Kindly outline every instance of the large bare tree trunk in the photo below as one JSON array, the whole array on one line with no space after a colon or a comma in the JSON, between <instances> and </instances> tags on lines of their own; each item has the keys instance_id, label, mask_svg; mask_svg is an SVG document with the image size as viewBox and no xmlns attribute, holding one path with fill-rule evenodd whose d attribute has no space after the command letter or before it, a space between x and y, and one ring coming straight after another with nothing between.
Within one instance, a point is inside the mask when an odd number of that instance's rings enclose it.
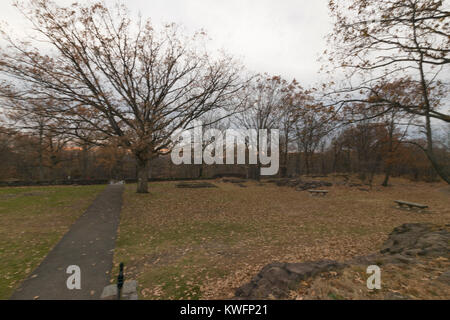
<instances>
[{"instance_id":1,"label":"large bare tree trunk","mask_svg":"<svg viewBox=\"0 0 450 320\"><path fill-rule=\"evenodd\" d=\"M309 175L310 173L310 155L305 149L304 154L305 154L304 159L305 163L306 175Z\"/></svg>"},{"instance_id":2,"label":"large bare tree trunk","mask_svg":"<svg viewBox=\"0 0 450 320\"><path fill-rule=\"evenodd\" d=\"M437 174L446 182L450 185L450 177L448 173L445 169L438 161L434 153L433 142L431 123L430 118L427 111L426 120L426 130L427 146L425 150L424 150L427 157L428 158Z\"/></svg>"},{"instance_id":3,"label":"large bare tree trunk","mask_svg":"<svg viewBox=\"0 0 450 320\"><path fill-rule=\"evenodd\" d=\"M261 180L261 163L258 159L257 169L255 173L256 177L255 177L258 182Z\"/></svg>"},{"instance_id":4,"label":"large bare tree trunk","mask_svg":"<svg viewBox=\"0 0 450 320\"><path fill-rule=\"evenodd\" d=\"M137 175L138 179L137 184L137 193L148 193L148 181L149 165L149 161L146 159L139 159L138 157L137 162Z\"/></svg>"},{"instance_id":5,"label":"large bare tree trunk","mask_svg":"<svg viewBox=\"0 0 450 320\"><path fill-rule=\"evenodd\" d=\"M198 177L200 179L204 178L203 177L203 164L201 164L200 166L199 164Z\"/></svg>"},{"instance_id":6,"label":"large bare tree trunk","mask_svg":"<svg viewBox=\"0 0 450 320\"><path fill-rule=\"evenodd\" d=\"M389 180L391 171L391 165L386 166L385 177L382 184L381 185L385 187L389 186L388 185Z\"/></svg>"},{"instance_id":7,"label":"large bare tree trunk","mask_svg":"<svg viewBox=\"0 0 450 320\"><path fill-rule=\"evenodd\" d=\"M388 157L389 157L388 161L390 162L394 150L393 149L393 145L394 125L394 121L392 120L389 128L389 132L388 151ZM383 182L381 185L385 187L389 186L388 185L389 180L392 168L391 162L390 164L389 162L385 168L385 177Z\"/></svg>"},{"instance_id":8,"label":"large bare tree trunk","mask_svg":"<svg viewBox=\"0 0 450 320\"><path fill-rule=\"evenodd\" d=\"M261 151L260 138L259 129L257 132L257 147L258 153L257 162L255 174L255 179L259 182L261 178L260 176L261 170L260 154L259 153Z\"/></svg>"},{"instance_id":9,"label":"large bare tree trunk","mask_svg":"<svg viewBox=\"0 0 450 320\"><path fill-rule=\"evenodd\" d=\"M286 142L284 153L284 168L282 170L282 177L287 177L288 175L289 158L288 147L288 143Z\"/></svg>"},{"instance_id":10,"label":"large bare tree trunk","mask_svg":"<svg viewBox=\"0 0 450 320\"><path fill-rule=\"evenodd\" d=\"M43 128L44 127L40 126L39 131L39 153L38 157L39 167L39 181L43 181L44 180L43 163Z\"/></svg>"},{"instance_id":11,"label":"large bare tree trunk","mask_svg":"<svg viewBox=\"0 0 450 320\"><path fill-rule=\"evenodd\" d=\"M82 174L83 179L88 179L88 149L87 145L83 144L82 147L81 156Z\"/></svg>"},{"instance_id":12,"label":"large bare tree trunk","mask_svg":"<svg viewBox=\"0 0 450 320\"><path fill-rule=\"evenodd\" d=\"M300 176L301 172L301 158L300 151L298 151L296 155L296 175L299 176Z\"/></svg>"},{"instance_id":13,"label":"large bare tree trunk","mask_svg":"<svg viewBox=\"0 0 450 320\"><path fill-rule=\"evenodd\" d=\"M425 104L425 118L426 136L427 144L425 152L428 158L436 172L444 181L450 184L450 177L446 169L438 162L434 153L433 144L432 130L431 125L431 120L430 113L431 107L428 95L428 88L426 84L425 78L425 74L423 68L423 55L421 52L421 58L419 66L423 96Z\"/></svg>"},{"instance_id":14,"label":"large bare tree trunk","mask_svg":"<svg viewBox=\"0 0 450 320\"><path fill-rule=\"evenodd\" d=\"M430 150L425 150L425 152L428 158L436 172L446 183L450 184L450 176L446 169L437 161L434 153L429 151Z\"/></svg>"}]
</instances>

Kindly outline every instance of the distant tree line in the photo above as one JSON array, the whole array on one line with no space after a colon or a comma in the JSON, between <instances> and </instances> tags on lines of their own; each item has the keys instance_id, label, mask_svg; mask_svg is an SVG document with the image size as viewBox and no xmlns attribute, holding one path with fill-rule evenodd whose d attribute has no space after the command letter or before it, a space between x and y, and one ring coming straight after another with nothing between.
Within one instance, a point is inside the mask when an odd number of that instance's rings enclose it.
<instances>
[{"instance_id":1,"label":"distant tree line","mask_svg":"<svg viewBox=\"0 0 450 320\"><path fill-rule=\"evenodd\" d=\"M67 179L136 179L138 193L148 192L148 178L206 178L228 174L240 174L259 180L262 164L234 166L172 165L168 155L177 142L170 138L179 129L191 129L195 120L202 120L205 127L223 131L228 128L280 129L280 176L326 174L334 172L357 173L370 184L375 174L384 174L383 186L388 186L390 176L404 175L416 179L450 181L448 90L450 31L450 11L447 3L435 0L328 1L334 24L323 66L330 76L324 83L305 88L295 80L287 80L277 75L251 74L232 57L224 53L212 53L206 49L204 31L186 36L175 23L156 28L148 20L132 18L124 5L109 7L102 3L78 4L62 7L49 0L30 0L17 3L17 7L32 25L35 33L28 38L18 38L2 29L3 45L0 50L0 126L0 179L50 180Z\"/></svg>"},{"instance_id":2,"label":"distant tree line","mask_svg":"<svg viewBox=\"0 0 450 320\"><path fill-rule=\"evenodd\" d=\"M328 137L307 155L303 149L297 150L292 143L288 152L282 148L280 152L280 169L277 177L295 177L301 175L326 175L334 173L357 174L359 178L367 183L371 183L375 174L382 174L385 178L383 183L387 186L389 177L401 176L416 181L437 181L439 177L428 160L425 154L410 144L400 143L398 133L391 143L388 130L384 124L364 124L358 123ZM46 134L41 142L39 137L31 133L27 134L20 132L13 133L2 128L0 132L0 181L60 182L74 180L91 181L120 180L137 181L137 165L133 156L125 149L114 145L101 147L78 144L71 140L55 145L52 139L59 139ZM175 179L207 179L225 176L234 176L257 179L259 170L257 165L174 165L168 155L153 159L149 166L149 178L157 180ZM449 149L442 142L436 150L438 157L443 163L449 159Z\"/></svg>"}]
</instances>

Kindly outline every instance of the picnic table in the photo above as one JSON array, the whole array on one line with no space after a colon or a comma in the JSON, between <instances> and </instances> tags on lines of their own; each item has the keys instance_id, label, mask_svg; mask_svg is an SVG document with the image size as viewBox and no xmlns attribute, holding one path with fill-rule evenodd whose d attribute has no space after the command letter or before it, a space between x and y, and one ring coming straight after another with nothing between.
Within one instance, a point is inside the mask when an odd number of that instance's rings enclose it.
<instances>
[{"instance_id":1,"label":"picnic table","mask_svg":"<svg viewBox=\"0 0 450 320\"><path fill-rule=\"evenodd\" d=\"M325 196L329 193L328 192L327 190L308 190L312 196L317 195L321 196Z\"/></svg>"},{"instance_id":2,"label":"picnic table","mask_svg":"<svg viewBox=\"0 0 450 320\"><path fill-rule=\"evenodd\" d=\"M418 208L422 210L428 208L428 206L426 205L415 203L405 201L401 200L396 200L393 202L397 203L398 207L401 208L405 207L406 206L408 210L412 208Z\"/></svg>"}]
</instances>

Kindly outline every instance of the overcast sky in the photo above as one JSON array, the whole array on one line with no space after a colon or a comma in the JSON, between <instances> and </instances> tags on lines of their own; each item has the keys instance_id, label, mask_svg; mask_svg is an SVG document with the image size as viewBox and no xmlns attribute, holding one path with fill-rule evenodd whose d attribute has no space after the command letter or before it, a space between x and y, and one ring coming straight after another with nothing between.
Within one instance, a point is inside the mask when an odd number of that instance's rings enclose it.
<instances>
[{"instance_id":1,"label":"overcast sky","mask_svg":"<svg viewBox=\"0 0 450 320\"><path fill-rule=\"evenodd\" d=\"M332 29L327 8L327 0L208 0L128 0L124 1L134 14L140 11L143 17L150 17L154 24L169 22L181 23L188 31L195 31L204 28L212 40L212 45L216 48L221 48L241 59L248 69L255 72L265 72L275 75L280 75L289 80L295 77L299 81L305 86L314 83L318 78L318 72L320 65L317 61L318 56L325 48L326 42L324 37ZM1 0L0 21L6 21L10 26L18 31L28 25L12 5L13 0ZM76 1L75 0L56 0L56 4L66 5ZM116 0L105 0L112 3Z\"/></svg>"}]
</instances>

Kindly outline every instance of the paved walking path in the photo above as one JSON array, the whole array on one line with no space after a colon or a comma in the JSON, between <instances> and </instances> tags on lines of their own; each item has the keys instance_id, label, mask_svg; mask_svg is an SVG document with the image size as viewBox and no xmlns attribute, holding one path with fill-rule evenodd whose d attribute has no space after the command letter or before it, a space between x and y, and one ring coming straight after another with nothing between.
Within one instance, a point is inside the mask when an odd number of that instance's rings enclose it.
<instances>
[{"instance_id":1,"label":"paved walking path","mask_svg":"<svg viewBox=\"0 0 450 320\"><path fill-rule=\"evenodd\" d=\"M70 229L42 262L12 295L11 299L50 299L66 300L81 299L99 299L103 289L109 283L116 237L122 203L123 185L109 185L95 200L82 216L72 225ZM81 271L81 289L68 290L66 282L71 275L65 272L70 265L79 266Z\"/></svg>"}]
</instances>

